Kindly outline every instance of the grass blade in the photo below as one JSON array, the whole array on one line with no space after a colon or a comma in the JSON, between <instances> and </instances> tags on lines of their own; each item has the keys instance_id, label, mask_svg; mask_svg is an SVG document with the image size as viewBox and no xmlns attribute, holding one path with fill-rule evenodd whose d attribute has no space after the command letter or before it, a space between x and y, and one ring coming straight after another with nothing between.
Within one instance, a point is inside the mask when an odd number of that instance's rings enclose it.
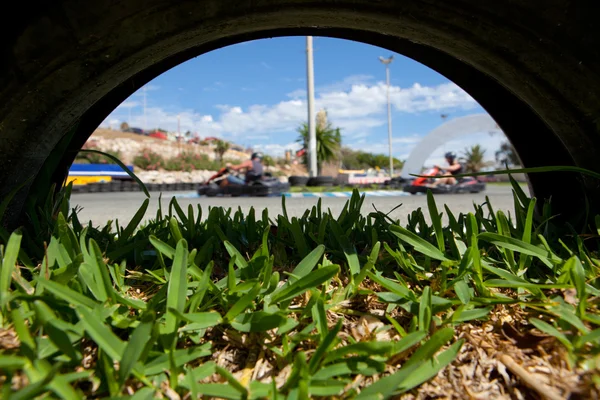
<instances>
[{"instance_id":1,"label":"grass blade","mask_svg":"<svg viewBox=\"0 0 600 400\"><path fill-rule=\"evenodd\" d=\"M450 261L441 251L430 243L423 239L417 235L402 227L397 225L391 225L390 230L392 233L403 241L413 246L416 251L437 260L444 261Z\"/></svg>"},{"instance_id":2,"label":"grass blade","mask_svg":"<svg viewBox=\"0 0 600 400\"><path fill-rule=\"evenodd\" d=\"M414 382L425 376L424 371L420 373L415 373L428 363L435 363L432 359L436 352L453 337L454 333L453 328L443 328L434 334L424 345L420 347L402 367L399 371L391 375L384 377L363 390L355 399L370 399L374 398L387 399L400 389L407 381L410 382L409 377ZM450 354L459 351L451 348L453 350Z\"/></svg>"},{"instance_id":3,"label":"grass blade","mask_svg":"<svg viewBox=\"0 0 600 400\"><path fill-rule=\"evenodd\" d=\"M144 314L140 320L140 324L136 327L131 335L122 355L119 371L119 381L122 386L142 354L145 347L150 338L155 319L155 315L153 312Z\"/></svg>"},{"instance_id":4,"label":"grass blade","mask_svg":"<svg viewBox=\"0 0 600 400\"><path fill-rule=\"evenodd\" d=\"M248 394L248 389L241 384L230 372L222 367L217 365L215 368L216 372L228 381L229 385L242 394L243 398L247 398Z\"/></svg>"},{"instance_id":5,"label":"grass blade","mask_svg":"<svg viewBox=\"0 0 600 400\"><path fill-rule=\"evenodd\" d=\"M148 198L151 198L147 188L143 182L128 168L122 163L119 159L112 155L101 151L90 149L81 149L80 152L85 152L96 153L110 159L114 162L133 179L137 183Z\"/></svg>"},{"instance_id":6,"label":"grass blade","mask_svg":"<svg viewBox=\"0 0 600 400\"><path fill-rule=\"evenodd\" d=\"M523 254L537 257L539 260L550 268L554 267L552 261L548 258L549 254L546 250L518 239L489 232L485 232L478 235L478 239L486 241L500 247L505 248L522 253Z\"/></svg>"},{"instance_id":7,"label":"grass blade","mask_svg":"<svg viewBox=\"0 0 600 400\"><path fill-rule=\"evenodd\" d=\"M224 241L224 245L227 251L232 259L235 255L235 264L236 264L238 268L242 269L247 268L248 264L240 252L228 241Z\"/></svg>"},{"instance_id":8,"label":"grass blade","mask_svg":"<svg viewBox=\"0 0 600 400\"><path fill-rule=\"evenodd\" d=\"M338 222L333 219L330 223L330 227L338 244L339 244L343 251L348 264L351 276L354 276L360 272L360 265L357 254L355 246L351 243L348 237L342 230Z\"/></svg>"},{"instance_id":9,"label":"grass blade","mask_svg":"<svg viewBox=\"0 0 600 400\"><path fill-rule=\"evenodd\" d=\"M549 324L543 321L536 318L530 318L529 321L532 324L539 330L552 336L559 340L569 351L573 351L573 345L569 339L561 332Z\"/></svg>"},{"instance_id":10,"label":"grass blade","mask_svg":"<svg viewBox=\"0 0 600 400\"><path fill-rule=\"evenodd\" d=\"M287 318L281 314L264 312L265 311L256 311L258 312L240 314L231 321L231 326L235 329L241 332L265 332L282 326L287 322Z\"/></svg>"},{"instance_id":11,"label":"grass blade","mask_svg":"<svg viewBox=\"0 0 600 400\"><path fill-rule=\"evenodd\" d=\"M223 322L221 315L215 311L206 312L188 313L183 314L173 309L169 309L169 311L177 315L180 319L190 323L182 328L181 327L181 331L205 329L211 327L215 326Z\"/></svg>"},{"instance_id":12,"label":"grass blade","mask_svg":"<svg viewBox=\"0 0 600 400\"><path fill-rule=\"evenodd\" d=\"M441 370L450 364L457 356L464 342L464 338L452 344L447 350L446 350L439 354L435 357L425 362L406 376L397 389L399 393L404 393L422 384L435 377L438 373Z\"/></svg>"},{"instance_id":13,"label":"grass blade","mask_svg":"<svg viewBox=\"0 0 600 400\"><path fill-rule=\"evenodd\" d=\"M172 356L175 361L175 366L180 367L190 362L212 355L211 346L210 342L199 346L181 349L178 349L172 352ZM144 375L148 376L160 374L169 369L170 365L169 354L162 354L149 362L144 367Z\"/></svg>"},{"instance_id":14,"label":"grass blade","mask_svg":"<svg viewBox=\"0 0 600 400\"><path fill-rule=\"evenodd\" d=\"M88 309L81 307L77 307L76 309L79 319L85 330L92 339L109 357L115 361L121 361L121 357L124 352L126 345L113 333L111 329L99 321L101 320Z\"/></svg>"},{"instance_id":15,"label":"grass blade","mask_svg":"<svg viewBox=\"0 0 600 400\"><path fill-rule=\"evenodd\" d=\"M55 324L58 319L53 310L40 300L35 300L33 304L38 321L41 321L44 327L45 332L48 336L51 342L74 362L78 362L80 358L71 342L67 333Z\"/></svg>"},{"instance_id":16,"label":"grass blade","mask_svg":"<svg viewBox=\"0 0 600 400\"><path fill-rule=\"evenodd\" d=\"M471 293L468 285L464 280L460 280L455 283L454 288L455 292L462 303L466 305L470 302L471 298Z\"/></svg>"},{"instance_id":17,"label":"grass blade","mask_svg":"<svg viewBox=\"0 0 600 400\"><path fill-rule=\"evenodd\" d=\"M295 277L302 278L311 272L317 264L319 260L323 255L325 251L325 245L319 245L306 256L302 260L292 271L291 275L295 276L290 278L290 283L297 279Z\"/></svg>"},{"instance_id":18,"label":"grass blade","mask_svg":"<svg viewBox=\"0 0 600 400\"><path fill-rule=\"evenodd\" d=\"M227 313L223 318L225 322L230 322L237 316L245 310L255 301L257 296L261 289L261 285L257 283L250 291L243 296L231 307Z\"/></svg>"},{"instance_id":19,"label":"grass blade","mask_svg":"<svg viewBox=\"0 0 600 400\"><path fill-rule=\"evenodd\" d=\"M187 274L188 256L187 241L182 238L177 244L176 250L171 270L170 278L168 282L167 297L167 308L172 308L182 313L185 307L187 284ZM165 333L170 337L172 347L175 343L175 333L177 329L178 320L177 316L172 313L166 313Z\"/></svg>"},{"instance_id":20,"label":"grass blade","mask_svg":"<svg viewBox=\"0 0 600 400\"><path fill-rule=\"evenodd\" d=\"M65 285L60 284L52 281L44 280L40 280L39 285L46 290L52 293L54 296L67 302L69 305L79 307L94 308L98 303L91 299L71 289Z\"/></svg>"},{"instance_id":21,"label":"grass blade","mask_svg":"<svg viewBox=\"0 0 600 400\"><path fill-rule=\"evenodd\" d=\"M11 235L7 244L3 259L2 260L2 269L0 272L0 304L4 309L4 304L9 297L12 278L12 274L15 268L20 248L22 238L22 234L19 232L13 232Z\"/></svg>"},{"instance_id":22,"label":"grass blade","mask_svg":"<svg viewBox=\"0 0 600 400\"><path fill-rule=\"evenodd\" d=\"M444 237L442 227L442 222L441 215L438 211L433 194L429 188L427 191L427 198L428 208L430 213L430 217L435 231L435 234L439 250L443 253L445 250Z\"/></svg>"},{"instance_id":23,"label":"grass blade","mask_svg":"<svg viewBox=\"0 0 600 400\"><path fill-rule=\"evenodd\" d=\"M141 222L147 210L149 203L149 199L145 199L141 206L123 231L120 233L118 241L119 244L123 244L129 239Z\"/></svg>"},{"instance_id":24,"label":"grass blade","mask_svg":"<svg viewBox=\"0 0 600 400\"><path fill-rule=\"evenodd\" d=\"M431 288L428 286L426 286L423 291L420 301L419 306L419 330L426 332L430 331L429 330L432 316L432 299Z\"/></svg>"},{"instance_id":25,"label":"grass blade","mask_svg":"<svg viewBox=\"0 0 600 400\"><path fill-rule=\"evenodd\" d=\"M155 236L150 234L149 239L150 243L162 254L169 259L173 259L175 255L175 249L168 244L162 241Z\"/></svg>"},{"instance_id":26,"label":"grass blade","mask_svg":"<svg viewBox=\"0 0 600 400\"><path fill-rule=\"evenodd\" d=\"M338 274L340 269L339 265L331 265L319 269L295 282L291 285L279 291L275 291L271 296L271 304L273 304L294 298L296 296L301 294L307 290L314 288L326 282L333 277Z\"/></svg>"},{"instance_id":27,"label":"grass blade","mask_svg":"<svg viewBox=\"0 0 600 400\"><path fill-rule=\"evenodd\" d=\"M311 375L317 372L317 370L321 363L322 359L329 350L333 346L336 341L338 332L339 332L342 326L342 322L341 318L336 324L334 328L330 330L327 334L321 341L319 345L313 354L309 362L308 367L309 371Z\"/></svg>"}]
</instances>

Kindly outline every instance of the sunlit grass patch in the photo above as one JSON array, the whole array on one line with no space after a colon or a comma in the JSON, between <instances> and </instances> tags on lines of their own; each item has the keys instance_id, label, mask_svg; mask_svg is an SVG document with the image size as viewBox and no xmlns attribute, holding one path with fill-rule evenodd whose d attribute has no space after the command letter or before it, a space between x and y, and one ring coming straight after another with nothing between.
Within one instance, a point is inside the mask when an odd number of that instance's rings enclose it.
<instances>
[{"instance_id":1,"label":"sunlit grass patch","mask_svg":"<svg viewBox=\"0 0 600 400\"><path fill-rule=\"evenodd\" d=\"M338 216L322 208L321 200L300 218L288 217L283 197L283 215L273 216L218 207L182 209L174 198L148 222L140 226L148 205L147 199L129 224L110 223L100 229L80 222L68 205L69 187L37 212L38 227L1 233L0 308L0 375L3 399L25 399L47 396L69 399L94 398L309 398L470 397L565 397L572 393L587 399L598 394L597 368L600 330L597 247L576 234L559 237L548 206L540 216L534 212L537 203L514 184L515 215L495 211L489 201L475 206L472 213L455 215L428 194L427 218L421 209L411 213L404 222L379 211L367 213L363 207L364 198L356 191Z\"/></svg>"}]
</instances>

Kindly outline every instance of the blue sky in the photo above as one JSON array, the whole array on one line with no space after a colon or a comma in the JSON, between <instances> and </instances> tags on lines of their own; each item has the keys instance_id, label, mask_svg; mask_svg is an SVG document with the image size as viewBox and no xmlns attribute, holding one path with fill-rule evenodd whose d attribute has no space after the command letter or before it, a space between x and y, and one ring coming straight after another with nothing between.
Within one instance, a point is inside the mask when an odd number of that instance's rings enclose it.
<instances>
[{"instance_id":1,"label":"blue sky","mask_svg":"<svg viewBox=\"0 0 600 400\"><path fill-rule=\"evenodd\" d=\"M133 126L149 129L159 127L176 132L178 115L182 132L189 130L202 137L216 136L279 156L287 149L296 150L297 127L307 119L306 93L306 37L287 37L253 41L223 48L190 60L162 74L146 86L146 115L144 119L142 90L135 93L108 116L101 126L117 128L122 121L127 121ZM448 120L468 115L486 113L476 101L445 77L415 61L384 49L360 43L332 38L313 37L316 110L326 108L331 123L342 128L343 144L351 148L387 154L388 148L385 67L377 58L395 55L390 69L392 106L393 152L397 158L406 159L415 145L432 130L444 123L440 114L448 114ZM504 135L481 132L453 140L436 149L427 163L442 163L441 155L448 150L460 152L467 146L479 143L486 149L486 157L491 160Z\"/></svg>"}]
</instances>

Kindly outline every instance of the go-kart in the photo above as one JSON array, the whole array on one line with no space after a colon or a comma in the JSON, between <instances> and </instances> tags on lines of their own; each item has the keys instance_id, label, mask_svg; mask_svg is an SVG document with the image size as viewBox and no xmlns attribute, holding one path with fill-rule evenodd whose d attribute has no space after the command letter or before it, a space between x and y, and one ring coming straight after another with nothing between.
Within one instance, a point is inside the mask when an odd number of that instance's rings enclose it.
<instances>
[{"instance_id":1,"label":"go-kart","mask_svg":"<svg viewBox=\"0 0 600 400\"><path fill-rule=\"evenodd\" d=\"M425 193L429 190L434 194L447 194L470 193L478 193L486 189L486 183L473 177L465 177L457 178L457 183L452 185L441 184L435 187L429 186L438 179L430 178L431 177L444 175L441 169L435 167L428 170L422 175L426 175L428 177L419 177L403 187L404 191L412 194Z\"/></svg>"},{"instance_id":2,"label":"go-kart","mask_svg":"<svg viewBox=\"0 0 600 400\"><path fill-rule=\"evenodd\" d=\"M228 167L223 167L217 173L212 176L197 189L197 193L208 197L223 196L230 196L234 197L243 196L257 197L274 196L279 196L290 189L290 185L286 182L281 182L276 178L272 176L267 172L260 179L243 184L244 185L231 183L226 179L227 175L236 173ZM243 179L243 176L236 175Z\"/></svg>"}]
</instances>

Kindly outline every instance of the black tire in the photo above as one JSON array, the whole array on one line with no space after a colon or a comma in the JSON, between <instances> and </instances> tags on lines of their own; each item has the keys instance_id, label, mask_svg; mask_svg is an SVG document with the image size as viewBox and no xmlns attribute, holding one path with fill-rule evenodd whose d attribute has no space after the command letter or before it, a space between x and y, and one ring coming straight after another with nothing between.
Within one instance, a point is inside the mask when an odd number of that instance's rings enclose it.
<instances>
[{"instance_id":1,"label":"black tire","mask_svg":"<svg viewBox=\"0 0 600 400\"><path fill-rule=\"evenodd\" d=\"M297 187L306 186L309 179L309 177L301 176L290 176L288 179L289 185Z\"/></svg>"},{"instance_id":2,"label":"black tire","mask_svg":"<svg viewBox=\"0 0 600 400\"><path fill-rule=\"evenodd\" d=\"M131 191L132 182L130 181L123 181L121 185L120 190L122 192L127 192Z\"/></svg>"},{"instance_id":3,"label":"black tire","mask_svg":"<svg viewBox=\"0 0 600 400\"><path fill-rule=\"evenodd\" d=\"M114 181L113 181L108 184L109 186L109 191L112 192L120 192L121 182L122 181L116 180Z\"/></svg>"},{"instance_id":4,"label":"black tire","mask_svg":"<svg viewBox=\"0 0 600 400\"><path fill-rule=\"evenodd\" d=\"M76 193L81 193L83 192L82 187L86 186L84 185L73 185L72 188L71 193L75 194Z\"/></svg>"},{"instance_id":5,"label":"black tire","mask_svg":"<svg viewBox=\"0 0 600 400\"><path fill-rule=\"evenodd\" d=\"M85 184L86 185L80 185L79 193L89 193L90 191L89 185Z\"/></svg>"},{"instance_id":6,"label":"black tire","mask_svg":"<svg viewBox=\"0 0 600 400\"><path fill-rule=\"evenodd\" d=\"M308 179L307 186L312 186L310 187L319 186L324 186L328 187L334 185L334 178L331 176L316 176L318 177L313 177Z\"/></svg>"},{"instance_id":7,"label":"black tire","mask_svg":"<svg viewBox=\"0 0 600 400\"><path fill-rule=\"evenodd\" d=\"M222 194L222 190L218 185L214 184L210 184L203 194L207 196L208 197L215 197L220 194Z\"/></svg>"},{"instance_id":8,"label":"black tire","mask_svg":"<svg viewBox=\"0 0 600 400\"><path fill-rule=\"evenodd\" d=\"M114 7L114 1L87 0L83 7L72 1L55 0L50 7L38 1L2 2L0 13L9 16L1 26L0 113L0 200L4 198L23 182L34 177L15 197L3 217L4 225L16 226L26 219L24 213L27 197L43 198L53 183L61 183L79 150L100 122L118 105L148 81L175 66L201 54L242 41L300 33L304 29L320 28L320 34L378 45L416 60L434 69L461 87L491 114L516 148L525 168L552 165L576 166L595 171L600 170L600 125L597 119L600 96L600 37L592 28L596 23L596 4L592 2L546 1L541 13L538 1L424 0L387 1L355 0L324 2L305 0L257 0L236 2L234 7L222 0L173 1L151 0L127 2L127 7ZM553 214L560 214L562 218L590 214L590 223L600 210L600 187L595 179L572 173L530 174L529 181L537 199L553 197ZM41 179L41 170L53 179ZM585 210L586 200L592 209Z\"/></svg>"}]
</instances>

